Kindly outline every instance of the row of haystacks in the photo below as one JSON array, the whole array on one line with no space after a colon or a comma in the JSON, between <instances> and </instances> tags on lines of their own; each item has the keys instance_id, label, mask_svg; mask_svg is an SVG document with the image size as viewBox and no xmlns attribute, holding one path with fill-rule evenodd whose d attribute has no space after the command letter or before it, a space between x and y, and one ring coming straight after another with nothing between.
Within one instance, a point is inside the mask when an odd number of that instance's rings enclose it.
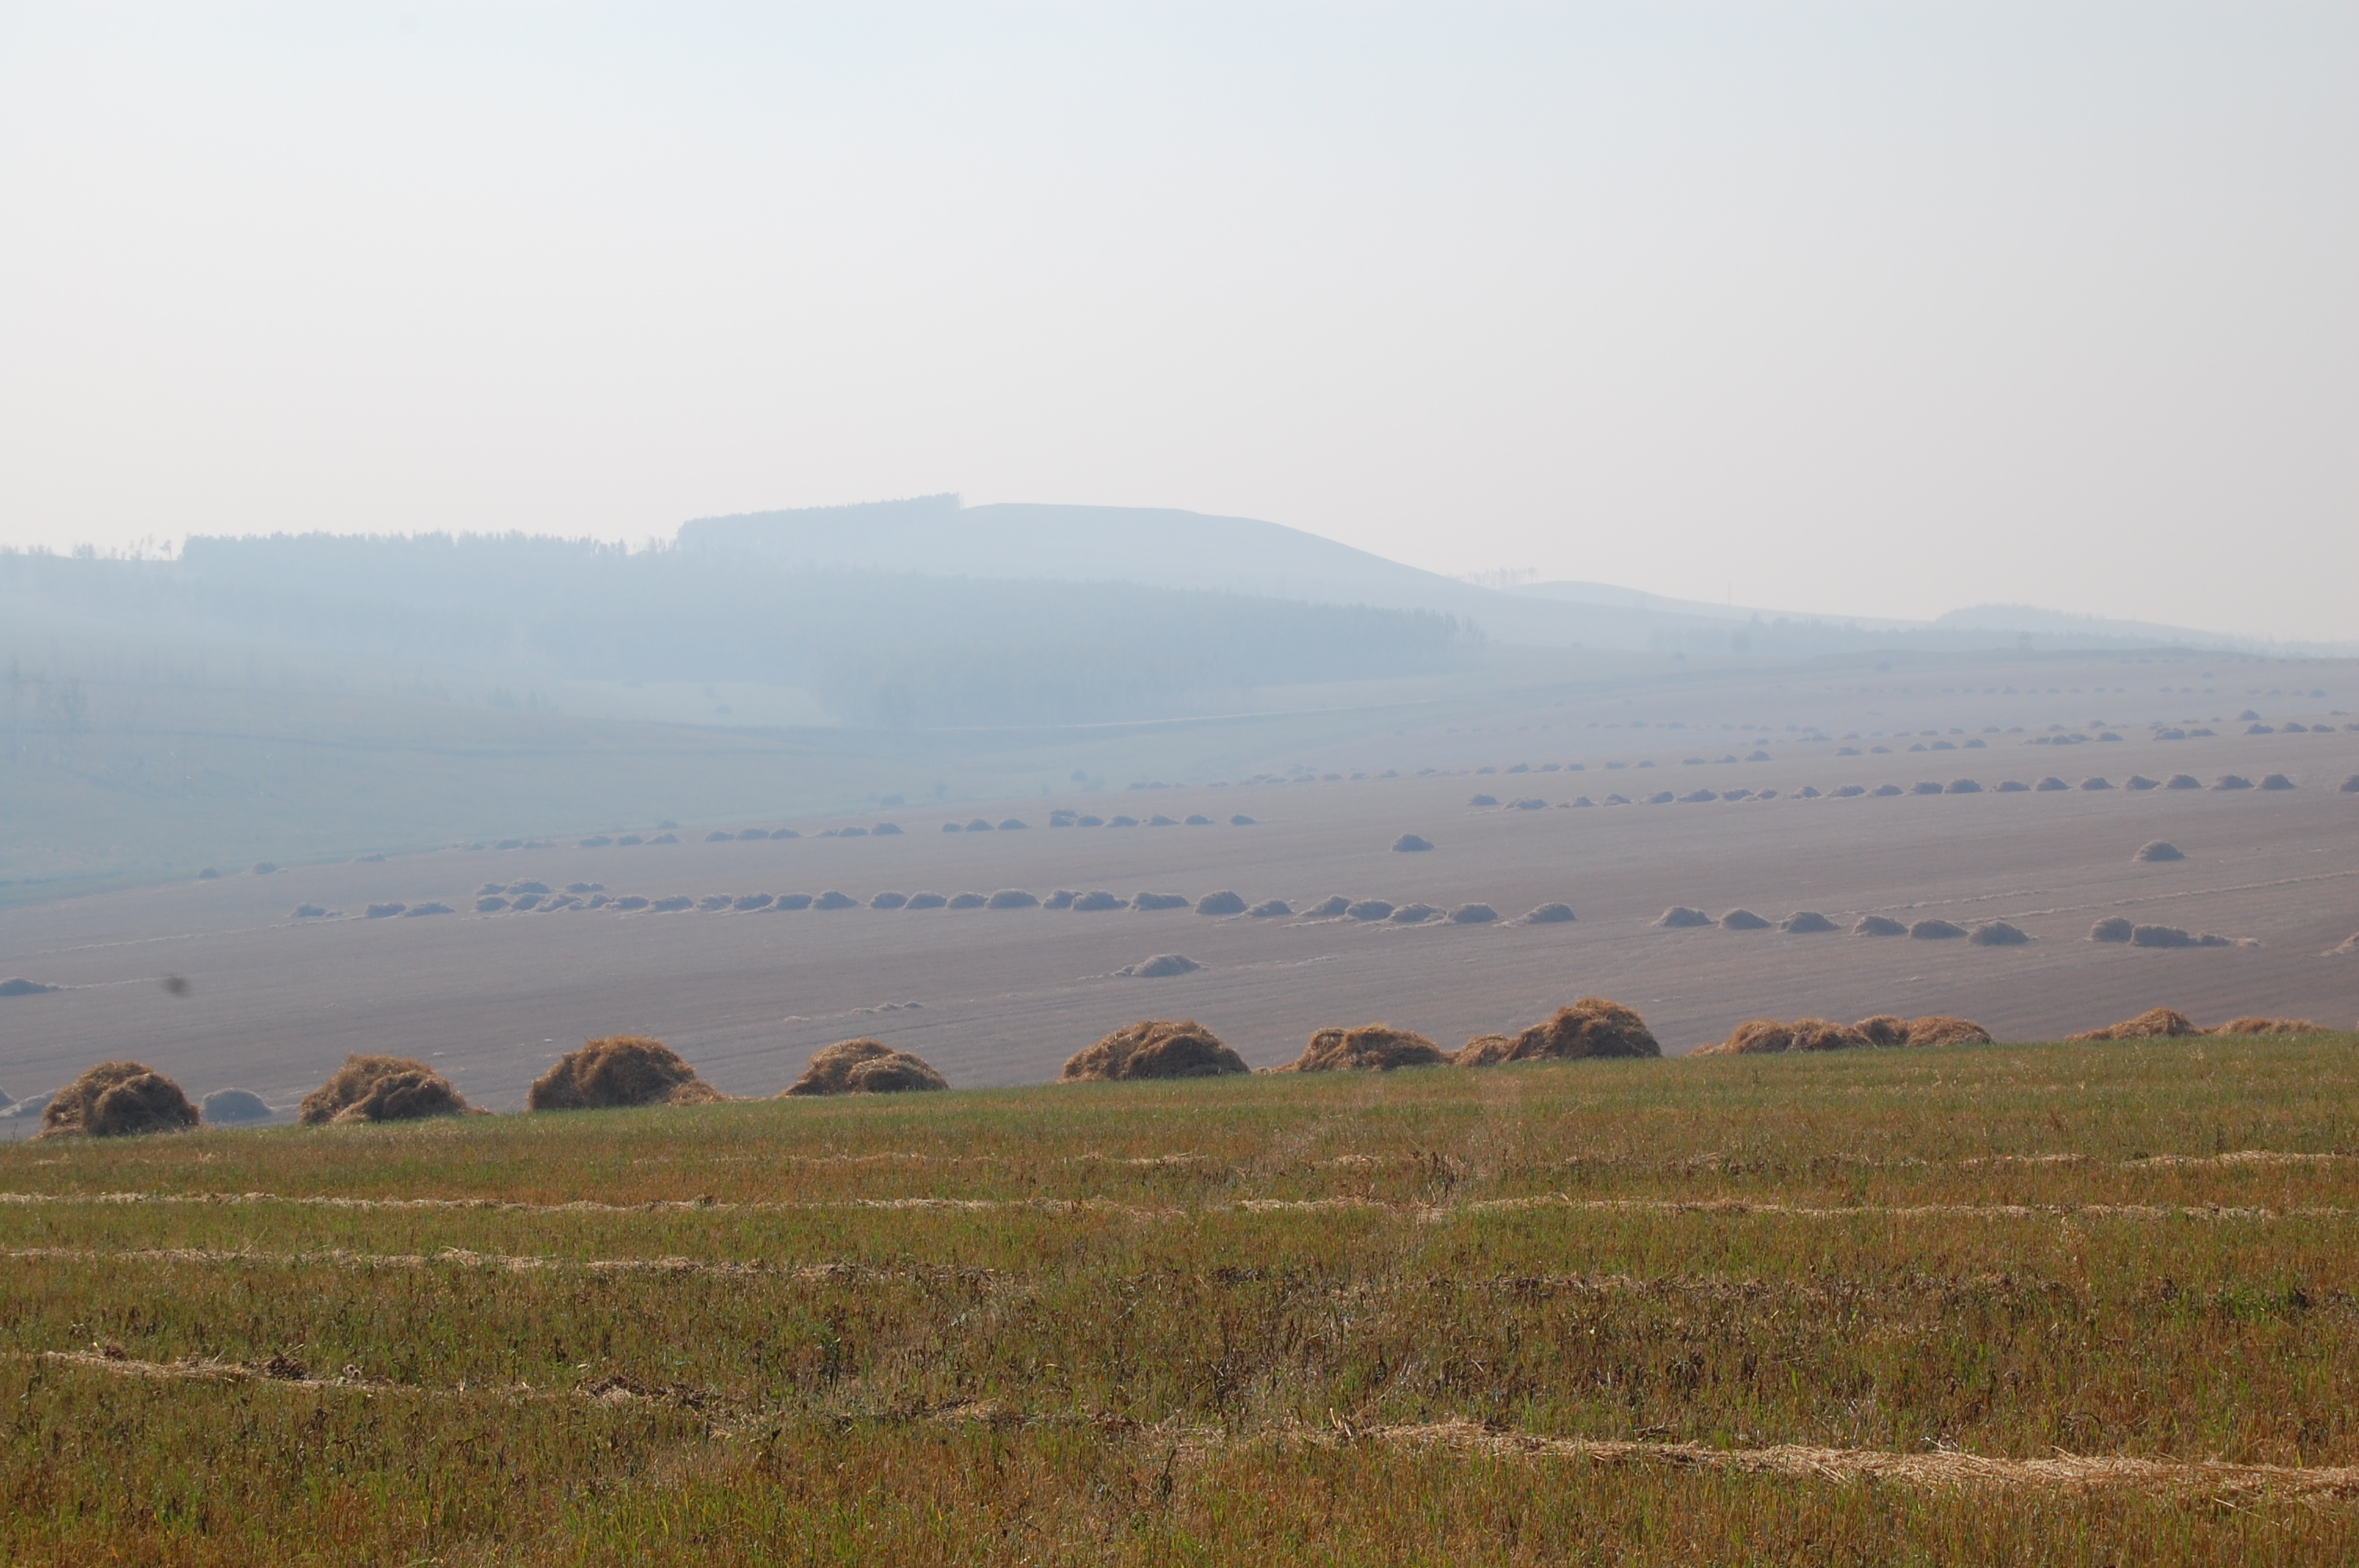
<instances>
[{"instance_id":1,"label":"row of haystacks","mask_svg":"<svg viewBox=\"0 0 2359 1568\"><path fill-rule=\"evenodd\" d=\"M1625 1057L1660 1057L1660 1045L1635 1011L1603 999L1585 998L1519 1033L1479 1035L1453 1054L1419 1033L1384 1023L1317 1030L1299 1058L1267 1072L1281 1074L1390 1070L1450 1065L1477 1068L1516 1062ZM1240 1055L1197 1022L1148 1020L1119 1029L1067 1061L1060 1079L1065 1082L1245 1075L1252 1071Z\"/></svg>"},{"instance_id":2,"label":"row of haystacks","mask_svg":"<svg viewBox=\"0 0 2359 1568\"><path fill-rule=\"evenodd\" d=\"M2186 1014L2169 1008L2156 1008L2137 1016L2103 1028L2066 1036L2067 1043L2099 1043L2204 1036L2245 1037L2297 1035L2327 1032L2321 1026L2307 1020L2245 1015L2208 1028L2194 1023Z\"/></svg>"},{"instance_id":3,"label":"row of haystacks","mask_svg":"<svg viewBox=\"0 0 2359 1568\"><path fill-rule=\"evenodd\" d=\"M1849 1024L1821 1019L1785 1021L1763 1019L1742 1022L1724 1041L1701 1048L1692 1054L1702 1056L1948 1045L1994 1043L1992 1033L1973 1021L1944 1015L1928 1015L1908 1020L1895 1015L1878 1015Z\"/></svg>"},{"instance_id":4,"label":"row of haystacks","mask_svg":"<svg viewBox=\"0 0 2359 1568\"><path fill-rule=\"evenodd\" d=\"M1923 941L1965 937L1973 946L2024 946L2033 941L2029 935L2010 922L2001 919L1987 920L1971 927L1943 919L1929 918L1909 923L1871 913L1851 926L1852 935L1868 936L1908 936ZM1801 909L1777 922L1741 907L1716 917L1699 908L1675 905L1664 911L1653 924L1657 928L1676 930L1709 927L1740 931L1777 930L1800 935L1835 932L1842 928L1821 913Z\"/></svg>"},{"instance_id":5,"label":"row of haystacks","mask_svg":"<svg viewBox=\"0 0 2359 1568\"><path fill-rule=\"evenodd\" d=\"M1382 1023L1318 1030L1298 1059L1266 1072L1290 1074L1662 1056L1658 1041L1633 1009L1591 996L1515 1034L1480 1034L1451 1053L1419 1033ZM527 1105L532 1112L709 1104L726 1100L669 1046L642 1036L613 1036L570 1052L531 1086ZM136 1062L105 1062L84 1073L44 1107L42 1136L127 1136L194 1128L203 1119L176 1082ZM412 1058L355 1054L302 1101L298 1119L304 1125L346 1125L480 1114L440 1073ZM1059 1082L1178 1079L1248 1075L1253 1071L1238 1054L1196 1021L1143 1020L1116 1030L1065 1062ZM1723 1041L1692 1053L1703 1056L1991 1044L1990 1031L1971 1021L1946 1015L1876 1015L1850 1025L1821 1019L1746 1021ZM924 1059L864 1037L825 1046L779 1098L937 1091L949 1086ZM2249 1016L2205 1029L2173 1009L2159 1008L2108 1027L2065 1037L2076 1043L2212 1036L2283 1036L2323 1032L2308 1020Z\"/></svg>"}]
</instances>

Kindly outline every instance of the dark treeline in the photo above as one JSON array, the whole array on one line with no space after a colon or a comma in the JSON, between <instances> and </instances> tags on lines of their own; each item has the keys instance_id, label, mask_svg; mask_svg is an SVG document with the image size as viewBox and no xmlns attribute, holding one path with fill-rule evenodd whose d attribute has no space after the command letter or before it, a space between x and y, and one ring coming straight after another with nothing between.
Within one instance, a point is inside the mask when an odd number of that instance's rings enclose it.
<instances>
[{"instance_id":1,"label":"dark treeline","mask_svg":"<svg viewBox=\"0 0 2359 1568\"><path fill-rule=\"evenodd\" d=\"M1278 685L1397 676L1438 669L1474 639L1451 616L1110 583L982 579L792 567L742 555L622 547L523 535L374 538L310 535L192 539L174 562L0 553L0 600L93 630L114 627L146 637L215 636L526 675L618 681L755 681L807 687L849 722L924 726L1056 723L1150 717L1203 695Z\"/></svg>"}]
</instances>

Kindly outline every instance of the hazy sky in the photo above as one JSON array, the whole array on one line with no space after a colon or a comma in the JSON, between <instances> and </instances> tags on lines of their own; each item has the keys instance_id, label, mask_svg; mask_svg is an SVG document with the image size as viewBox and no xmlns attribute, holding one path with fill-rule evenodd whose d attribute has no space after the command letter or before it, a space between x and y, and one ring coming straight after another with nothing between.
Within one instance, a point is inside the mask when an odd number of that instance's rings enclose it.
<instances>
[{"instance_id":1,"label":"hazy sky","mask_svg":"<svg viewBox=\"0 0 2359 1568\"><path fill-rule=\"evenodd\" d=\"M0 543L68 544L262 529L518 529L643 539L701 514L957 490L968 498L1170 505L1266 516L1445 572L1512 565L1691 597L1896 616L2001 600L2270 634L2359 636L2359 6L2249 4L1373 5L27 5L0 4Z\"/></svg>"}]
</instances>

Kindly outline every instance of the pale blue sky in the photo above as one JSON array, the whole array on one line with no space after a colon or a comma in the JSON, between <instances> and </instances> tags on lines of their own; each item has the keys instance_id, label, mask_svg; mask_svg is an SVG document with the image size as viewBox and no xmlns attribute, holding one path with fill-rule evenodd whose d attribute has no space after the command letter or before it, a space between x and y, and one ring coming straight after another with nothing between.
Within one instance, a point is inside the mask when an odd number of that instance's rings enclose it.
<instances>
[{"instance_id":1,"label":"pale blue sky","mask_svg":"<svg viewBox=\"0 0 2359 1568\"><path fill-rule=\"evenodd\" d=\"M1672 594L1891 616L1998 600L2282 635L2359 638L2359 11L2347 5L41 5L0 4L0 543L71 544L250 529L511 529L645 539L698 514L910 494L1193 507L1269 517L1446 572L1518 565Z\"/></svg>"}]
</instances>

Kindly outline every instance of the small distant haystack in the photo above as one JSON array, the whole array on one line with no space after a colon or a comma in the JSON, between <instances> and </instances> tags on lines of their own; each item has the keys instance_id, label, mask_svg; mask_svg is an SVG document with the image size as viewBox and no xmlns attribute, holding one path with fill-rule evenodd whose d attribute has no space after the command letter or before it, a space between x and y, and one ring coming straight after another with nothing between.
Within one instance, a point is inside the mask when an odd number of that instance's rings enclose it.
<instances>
[{"instance_id":1,"label":"small distant haystack","mask_svg":"<svg viewBox=\"0 0 2359 1568\"><path fill-rule=\"evenodd\" d=\"M1520 1031L1506 1060L1515 1062L1629 1057L1660 1057L1660 1045L1635 1011L1604 999L1590 997L1560 1009L1547 1022Z\"/></svg>"},{"instance_id":2,"label":"small distant haystack","mask_svg":"<svg viewBox=\"0 0 2359 1568\"><path fill-rule=\"evenodd\" d=\"M869 907L877 910L893 910L904 908L909 902L908 895L896 892L882 892L870 898Z\"/></svg>"},{"instance_id":3,"label":"small distant haystack","mask_svg":"<svg viewBox=\"0 0 2359 1568\"><path fill-rule=\"evenodd\" d=\"M1146 1020L1120 1028L1066 1061L1059 1082L1188 1078L1249 1074L1250 1069L1234 1051L1194 1021Z\"/></svg>"},{"instance_id":4,"label":"small distant haystack","mask_svg":"<svg viewBox=\"0 0 2359 1568\"><path fill-rule=\"evenodd\" d=\"M2229 791L2248 789L2253 787L2251 781L2239 775L2226 774L2221 776L2212 787L2214 790Z\"/></svg>"},{"instance_id":5,"label":"small distant haystack","mask_svg":"<svg viewBox=\"0 0 2359 1568\"><path fill-rule=\"evenodd\" d=\"M1985 1028L1971 1021L1944 1015L1928 1015L1913 1019L1908 1024L1906 1044L1911 1046L1935 1046L1967 1044L1993 1044L1993 1037Z\"/></svg>"},{"instance_id":6,"label":"small distant haystack","mask_svg":"<svg viewBox=\"0 0 2359 1568\"><path fill-rule=\"evenodd\" d=\"M1397 852L1419 852L1430 850L1433 847L1430 841L1415 833L1405 833L1394 842L1392 849Z\"/></svg>"},{"instance_id":7,"label":"small distant haystack","mask_svg":"<svg viewBox=\"0 0 2359 1568\"><path fill-rule=\"evenodd\" d=\"M1249 915L1256 918L1267 918L1291 915L1293 912L1288 901L1273 899L1254 905L1248 912Z\"/></svg>"},{"instance_id":8,"label":"small distant haystack","mask_svg":"<svg viewBox=\"0 0 2359 1568\"><path fill-rule=\"evenodd\" d=\"M2071 786L2060 777L2050 775L2041 779L2033 788L2038 792L2052 792L2068 790Z\"/></svg>"},{"instance_id":9,"label":"small distant haystack","mask_svg":"<svg viewBox=\"0 0 2359 1568\"><path fill-rule=\"evenodd\" d=\"M1105 891L1092 891L1082 894L1073 900L1071 907L1077 912L1092 912L1107 911L1126 907L1124 901Z\"/></svg>"},{"instance_id":10,"label":"small distant haystack","mask_svg":"<svg viewBox=\"0 0 2359 1568\"><path fill-rule=\"evenodd\" d=\"M232 1087L210 1091L200 1103L202 1120L205 1125L248 1123L268 1119L273 1114L270 1107L257 1095L246 1089Z\"/></svg>"},{"instance_id":11,"label":"small distant haystack","mask_svg":"<svg viewBox=\"0 0 2359 1568\"><path fill-rule=\"evenodd\" d=\"M49 993L59 989L55 986L20 978L14 978L0 981L0 997L14 997Z\"/></svg>"},{"instance_id":12,"label":"small distant haystack","mask_svg":"<svg viewBox=\"0 0 2359 1568\"><path fill-rule=\"evenodd\" d=\"M2178 861L2184 859L2183 853L2169 842L2162 840L2153 840L2140 847L2134 856L2135 860L2141 862L2164 862Z\"/></svg>"},{"instance_id":13,"label":"small distant haystack","mask_svg":"<svg viewBox=\"0 0 2359 1568\"><path fill-rule=\"evenodd\" d=\"M2100 1029L2066 1036L2067 1043L2089 1043L2185 1037L2204 1033L2184 1014L2168 1008L2157 1008L2131 1019Z\"/></svg>"},{"instance_id":14,"label":"small distant haystack","mask_svg":"<svg viewBox=\"0 0 2359 1568\"><path fill-rule=\"evenodd\" d=\"M2022 929L2005 920L1994 920L1978 925L1971 931L1969 939L1973 945L1986 946L2008 946L2027 945L2032 940Z\"/></svg>"},{"instance_id":15,"label":"small distant haystack","mask_svg":"<svg viewBox=\"0 0 2359 1568\"><path fill-rule=\"evenodd\" d=\"M1947 788L1946 793L1953 795L1982 793L1982 786L1978 781L1969 778L1960 778L1951 782Z\"/></svg>"},{"instance_id":16,"label":"small distant haystack","mask_svg":"<svg viewBox=\"0 0 2359 1568\"><path fill-rule=\"evenodd\" d=\"M1402 1067L1440 1065L1451 1060L1427 1037L1378 1022L1350 1029L1327 1028L1316 1031L1299 1058L1276 1071L1296 1073L1343 1071L1389 1071Z\"/></svg>"},{"instance_id":17,"label":"small distant haystack","mask_svg":"<svg viewBox=\"0 0 2359 1568\"><path fill-rule=\"evenodd\" d=\"M961 911L984 908L988 901L985 895L973 892L964 892L951 895L948 901L947 907L954 911Z\"/></svg>"},{"instance_id":18,"label":"small distant haystack","mask_svg":"<svg viewBox=\"0 0 2359 1568\"><path fill-rule=\"evenodd\" d=\"M1224 916L1246 913L1247 905L1242 896L1232 891L1223 891L1211 893L1199 900L1196 905L1196 914L1210 916Z\"/></svg>"},{"instance_id":19,"label":"small distant haystack","mask_svg":"<svg viewBox=\"0 0 2359 1568\"><path fill-rule=\"evenodd\" d=\"M1466 925L1488 924L1496 922L1499 917L1495 909L1486 903L1473 903L1454 907L1449 912L1448 918L1452 924Z\"/></svg>"},{"instance_id":20,"label":"small distant haystack","mask_svg":"<svg viewBox=\"0 0 2359 1568\"><path fill-rule=\"evenodd\" d=\"M1908 1044L1909 1021L1894 1015L1877 1015L1860 1021L1853 1027L1873 1045L1879 1048L1890 1048Z\"/></svg>"},{"instance_id":21,"label":"small distant haystack","mask_svg":"<svg viewBox=\"0 0 2359 1568\"><path fill-rule=\"evenodd\" d=\"M722 1098L675 1053L658 1041L647 1037L617 1036L592 1040L564 1056L530 1087L527 1103L531 1111L549 1111L711 1103Z\"/></svg>"},{"instance_id":22,"label":"small distant haystack","mask_svg":"<svg viewBox=\"0 0 2359 1568\"><path fill-rule=\"evenodd\" d=\"M2165 787L2171 790L2195 790L2202 787L2200 780L2191 775L2182 773L2171 776L2166 783Z\"/></svg>"},{"instance_id":23,"label":"small distant haystack","mask_svg":"<svg viewBox=\"0 0 2359 1568\"><path fill-rule=\"evenodd\" d=\"M2250 1036L2291 1035L2324 1033L2321 1026L2308 1020L2248 1016L2231 1020L2204 1032L2210 1034L2223 1036Z\"/></svg>"},{"instance_id":24,"label":"small distant haystack","mask_svg":"<svg viewBox=\"0 0 2359 1568\"><path fill-rule=\"evenodd\" d=\"M1316 905L1302 912L1306 918L1340 918L1346 914L1353 902L1345 895L1332 895Z\"/></svg>"},{"instance_id":25,"label":"small distant haystack","mask_svg":"<svg viewBox=\"0 0 2359 1568\"><path fill-rule=\"evenodd\" d=\"M2359 773L2355 773L2346 778L2339 787L2339 793L2353 794L2359 794Z\"/></svg>"},{"instance_id":26,"label":"small distant haystack","mask_svg":"<svg viewBox=\"0 0 2359 1568\"><path fill-rule=\"evenodd\" d=\"M1570 905L1560 903L1546 903L1535 907L1521 919L1520 924L1534 925L1574 922L1576 917Z\"/></svg>"},{"instance_id":27,"label":"small distant haystack","mask_svg":"<svg viewBox=\"0 0 2359 1568\"><path fill-rule=\"evenodd\" d=\"M2263 780L2259 787L2265 790L2289 790L2296 787L2289 776L2282 773L2268 773Z\"/></svg>"},{"instance_id":28,"label":"small distant haystack","mask_svg":"<svg viewBox=\"0 0 2359 1568\"><path fill-rule=\"evenodd\" d=\"M1702 910L1688 906L1670 906L1654 923L1658 928L1669 929L1694 928L1713 925L1714 920Z\"/></svg>"},{"instance_id":29,"label":"small distant haystack","mask_svg":"<svg viewBox=\"0 0 2359 1568\"><path fill-rule=\"evenodd\" d=\"M908 896L905 907L913 910L936 909L945 907L948 902L946 896L936 892L921 891ZM785 906L782 899L781 907Z\"/></svg>"},{"instance_id":30,"label":"small distant haystack","mask_svg":"<svg viewBox=\"0 0 2359 1568\"><path fill-rule=\"evenodd\" d=\"M1367 899L1352 903L1344 912L1351 919L1365 922L1386 921L1394 913L1395 907L1389 901L1379 899Z\"/></svg>"},{"instance_id":31,"label":"small distant haystack","mask_svg":"<svg viewBox=\"0 0 2359 1568\"><path fill-rule=\"evenodd\" d=\"M175 1082L136 1062L119 1061L94 1065L57 1094L43 1109L43 1137L66 1136L114 1137L180 1130L198 1125L201 1116Z\"/></svg>"},{"instance_id":32,"label":"small distant haystack","mask_svg":"<svg viewBox=\"0 0 2359 1568\"><path fill-rule=\"evenodd\" d=\"M1879 914L1867 914L1853 926L1853 935L1870 936L1897 936L1908 935L1910 928L1902 922Z\"/></svg>"},{"instance_id":33,"label":"small distant haystack","mask_svg":"<svg viewBox=\"0 0 2359 1568\"><path fill-rule=\"evenodd\" d=\"M2135 929L2134 923L2124 917L2115 916L2102 919L2093 925L2089 934L2089 939L2097 942L2127 944L2132 941Z\"/></svg>"},{"instance_id":34,"label":"small distant haystack","mask_svg":"<svg viewBox=\"0 0 2359 1568\"><path fill-rule=\"evenodd\" d=\"M1132 910L1145 912L1158 912L1190 907L1190 902L1184 895L1142 892L1134 896L1131 903Z\"/></svg>"},{"instance_id":35,"label":"small distant haystack","mask_svg":"<svg viewBox=\"0 0 2359 1568\"><path fill-rule=\"evenodd\" d=\"M1457 1065L1469 1067L1495 1065L1511 1058L1516 1043L1516 1036L1497 1033L1489 1033L1472 1038L1450 1059Z\"/></svg>"},{"instance_id":36,"label":"small distant haystack","mask_svg":"<svg viewBox=\"0 0 2359 1568\"><path fill-rule=\"evenodd\" d=\"M2114 787L2108 779L2099 776L2084 778L2079 787L2083 791L2109 791Z\"/></svg>"},{"instance_id":37,"label":"small distant haystack","mask_svg":"<svg viewBox=\"0 0 2359 1568\"><path fill-rule=\"evenodd\" d=\"M1167 978L1198 971L1203 967L1196 961L1178 954L1156 955L1115 971L1117 976L1127 978Z\"/></svg>"},{"instance_id":38,"label":"small distant haystack","mask_svg":"<svg viewBox=\"0 0 2359 1568\"><path fill-rule=\"evenodd\" d=\"M1778 925L1780 929L1790 934L1810 934L1832 932L1838 929L1836 924L1821 914L1814 911L1797 911Z\"/></svg>"},{"instance_id":39,"label":"small distant haystack","mask_svg":"<svg viewBox=\"0 0 2359 1568\"><path fill-rule=\"evenodd\" d=\"M322 1085L303 1098L299 1112L299 1122L306 1125L405 1120L465 1114L471 1108L452 1085L425 1063L389 1055L349 1054L341 1067Z\"/></svg>"},{"instance_id":40,"label":"small distant haystack","mask_svg":"<svg viewBox=\"0 0 2359 1568\"><path fill-rule=\"evenodd\" d=\"M1701 1048L1693 1055L1723 1055L1870 1049L1876 1044L1858 1028L1822 1019L1805 1019L1788 1022L1764 1019L1742 1022L1724 1042Z\"/></svg>"},{"instance_id":41,"label":"small distant haystack","mask_svg":"<svg viewBox=\"0 0 2359 1568\"><path fill-rule=\"evenodd\" d=\"M820 910L830 911L856 907L857 902L849 895L840 891L830 890L822 892L814 899L810 907Z\"/></svg>"},{"instance_id":42,"label":"small distant haystack","mask_svg":"<svg viewBox=\"0 0 2359 1568\"><path fill-rule=\"evenodd\" d=\"M778 1098L787 1098L941 1090L948 1086L939 1072L919 1056L893 1050L875 1039L864 1038L835 1043L812 1055L803 1075Z\"/></svg>"},{"instance_id":43,"label":"small distant haystack","mask_svg":"<svg viewBox=\"0 0 2359 1568\"><path fill-rule=\"evenodd\" d=\"M1388 918L1390 924L1417 925L1440 918L1445 913L1440 907L1420 902L1414 902L1394 909Z\"/></svg>"},{"instance_id":44,"label":"small distant haystack","mask_svg":"<svg viewBox=\"0 0 2359 1568\"><path fill-rule=\"evenodd\" d=\"M1740 908L1729 912L1720 919L1722 928L1733 930L1760 930L1772 928L1772 922L1748 910Z\"/></svg>"},{"instance_id":45,"label":"small distant haystack","mask_svg":"<svg viewBox=\"0 0 2359 1568\"><path fill-rule=\"evenodd\" d=\"M1956 938L1969 935L1963 926L1943 919L1926 919L1916 922L1908 927L1908 935L1913 939L1934 940Z\"/></svg>"},{"instance_id":46,"label":"small distant haystack","mask_svg":"<svg viewBox=\"0 0 2359 1568\"><path fill-rule=\"evenodd\" d=\"M987 899L986 908L999 910L1038 907L1040 901L1038 896L1025 890L998 890Z\"/></svg>"},{"instance_id":47,"label":"small distant haystack","mask_svg":"<svg viewBox=\"0 0 2359 1568\"><path fill-rule=\"evenodd\" d=\"M2186 929L2157 924L2141 924L2133 926L2130 941L2135 946L2162 948L2188 947L2198 945L2198 939Z\"/></svg>"}]
</instances>

